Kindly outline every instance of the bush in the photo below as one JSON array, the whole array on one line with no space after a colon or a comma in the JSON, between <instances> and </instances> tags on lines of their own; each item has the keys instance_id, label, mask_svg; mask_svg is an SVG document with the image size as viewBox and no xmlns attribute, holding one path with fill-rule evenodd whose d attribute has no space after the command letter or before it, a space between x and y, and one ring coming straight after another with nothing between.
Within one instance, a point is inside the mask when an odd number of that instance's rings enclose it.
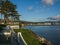
<instances>
[{"instance_id":1,"label":"bush","mask_svg":"<svg viewBox=\"0 0 60 45\"><path fill-rule=\"evenodd\" d=\"M6 25L4 24L0 24L0 27L6 27Z\"/></svg>"},{"instance_id":2,"label":"bush","mask_svg":"<svg viewBox=\"0 0 60 45\"><path fill-rule=\"evenodd\" d=\"M4 24L0 24L0 33L2 31L5 26L6 28L6 25Z\"/></svg>"}]
</instances>

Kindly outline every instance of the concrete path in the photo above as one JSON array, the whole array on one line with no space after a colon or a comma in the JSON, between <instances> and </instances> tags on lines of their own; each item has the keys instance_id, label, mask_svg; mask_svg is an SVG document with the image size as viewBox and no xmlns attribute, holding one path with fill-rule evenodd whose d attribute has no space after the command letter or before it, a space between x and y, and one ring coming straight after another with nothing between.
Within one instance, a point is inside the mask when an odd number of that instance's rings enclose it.
<instances>
[{"instance_id":1,"label":"concrete path","mask_svg":"<svg viewBox=\"0 0 60 45\"><path fill-rule=\"evenodd\" d=\"M3 35L1 36L0 34L0 45L11 45L11 41L9 37L8 41L7 38Z\"/></svg>"}]
</instances>

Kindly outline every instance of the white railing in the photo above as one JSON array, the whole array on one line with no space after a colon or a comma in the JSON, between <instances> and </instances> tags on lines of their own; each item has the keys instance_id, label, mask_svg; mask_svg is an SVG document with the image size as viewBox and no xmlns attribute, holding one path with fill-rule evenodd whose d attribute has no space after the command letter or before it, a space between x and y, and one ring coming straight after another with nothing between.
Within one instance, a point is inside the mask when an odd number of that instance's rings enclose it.
<instances>
[{"instance_id":1,"label":"white railing","mask_svg":"<svg viewBox=\"0 0 60 45\"><path fill-rule=\"evenodd\" d=\"M18 32L17 36L18 40L17 38L18 43L22 42L20 41L22 40L25 45L27 45L27 44L24 39L21 33L22 32ZM11 33L13 33L12 35L13 37L15 33L16 34L13 29L11 29ZM21 40L19 39L21 38Z\"/></svg>"},{"instance_id":2,"label":"white railing","mask_svg":"<svg viewBox=\"0 0 60 45\"><path fill-rule=\"evenodd\" d=\"M21 33L22 32L18 32L18 42L19 40L19 36L20 36L25 45L27 45L27 44L24 39Z\"/></svg>"}]
</instances>

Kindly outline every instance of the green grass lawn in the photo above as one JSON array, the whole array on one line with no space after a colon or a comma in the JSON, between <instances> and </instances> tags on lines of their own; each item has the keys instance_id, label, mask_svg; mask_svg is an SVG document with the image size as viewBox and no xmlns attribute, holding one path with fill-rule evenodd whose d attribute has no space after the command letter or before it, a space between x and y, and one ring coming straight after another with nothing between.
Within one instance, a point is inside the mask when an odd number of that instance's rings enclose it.
<instances>
[{"instance_id":1,"label":"green grass lawn","mask_svg":"<svg viewBox=\"0 0 60 45\"><path fill-rule=\"evenodd\" d=\"M25 40L28 45L40 45L40 43L38 39L37 38L36 34L34 34L31 30L25 29L18 29L14 30L16 33L18 32L22 32L22 34Z\"/></svg>"}]
</instances>

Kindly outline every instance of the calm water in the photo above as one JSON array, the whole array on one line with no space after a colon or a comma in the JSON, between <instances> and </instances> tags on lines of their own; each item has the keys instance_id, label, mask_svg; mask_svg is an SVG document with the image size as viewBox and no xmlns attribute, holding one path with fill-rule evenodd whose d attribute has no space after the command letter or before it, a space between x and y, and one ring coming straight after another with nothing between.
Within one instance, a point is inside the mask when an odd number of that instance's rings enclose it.
<instances>
[{"instance_id":1,"label":"calm water","mask_svg":"<svg viewBox=\"0 0 60 45\"><path fill-rule=\"evenodd\" d=\"M37 34L44 37L48 40L50 40L53 44L54 45L60 45L60 26L25 26L25 28L30 29Z\"/></svg>"}]
</instances>

